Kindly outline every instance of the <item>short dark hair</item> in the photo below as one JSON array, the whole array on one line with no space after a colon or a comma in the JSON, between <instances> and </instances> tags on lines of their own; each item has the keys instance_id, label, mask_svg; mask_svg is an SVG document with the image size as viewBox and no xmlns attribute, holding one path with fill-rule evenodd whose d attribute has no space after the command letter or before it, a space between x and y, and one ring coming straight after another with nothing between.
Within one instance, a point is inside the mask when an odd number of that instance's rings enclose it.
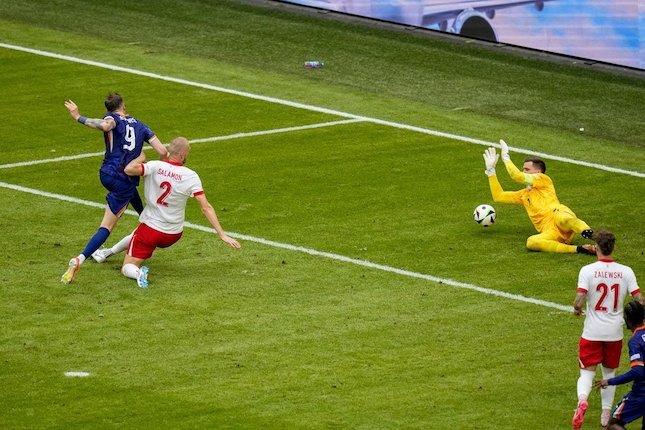
<instances>
[{"instance_id":1,"label":"short dark hair","mask_svg":"<svg viewBox=\"0 0 645 430\"><path fill-rule=\"evenodd\" d=\"M616 238L614 234L608 231L604 230L599 230L593 233L593 239L596 243L603 255L608 256L612 254L615 246Z\"/></svg>"},{"instance_id":2,"label":"short dark hair","mask_svg":"<svg viewBox=\"0 0 645 430\"><path fill-rule=\"evenodd\" d=\"M637 301L633 301L626 304L624 308L624 319L626 323L632 327L637 327L643 324L645 317L645 310L641 304Z\"/></svg>"},{"instance_id":3,"label":"short dark hair","mask_svg":"<svg viewBox=\"0 0 645 430\"><path fill-rule=\"evenodd\" d=\"M538 168L542 173L546 173L546 165L544 161L542 159L538 158L528 158L523 162L532 162L534 166Z\"/></svg>"},{"instance_id":4,"label":"short dark hair","mask_svg":"<svg viewBox=\"0 0 645 430\"><path fill-rule=\"evenodd\" d=\"M111 93L107 96L104 104L108 112L113 112L120 108L123 104L123 99L122 97L119 93L115 92Z\"/></svg>"}]
</instances>

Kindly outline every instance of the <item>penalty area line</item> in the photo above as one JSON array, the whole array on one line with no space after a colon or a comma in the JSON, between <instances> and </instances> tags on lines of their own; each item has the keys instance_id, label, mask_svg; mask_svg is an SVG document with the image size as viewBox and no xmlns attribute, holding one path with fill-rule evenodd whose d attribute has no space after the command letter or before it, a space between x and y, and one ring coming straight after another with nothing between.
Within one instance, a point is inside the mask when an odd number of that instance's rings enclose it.
<instances>
[{"instance_id":1,"label":"penalty area line","mask_svg":"<svg viewBox=\"0 0 645 430\"><path fill-rule=\"evenodd\" d=\"M242 133L236 133L228 135L188 140L190 144L229 140L240 138L251 137L313 129L360 122L366 122L361 119L346 119L342 120L297 126L275 129L264 130ZM87 153L68 156L64 156L53 158L18 162L0 165L0 169L12 168L67 161L99 156L103 156L105 152L101 152ZM149 146L144 146L143 150L153 149Z\"/></svg>"},{"instance_id":2,"label":"penalty area line","mask_svg":"<svg viewBox=\"0 0 645 430\"><path fill-rule=\"evenodd\" d=\"M305 130L326 127L347 124L361 122L366 122L361 119L346 119L342 120L307 125L282 128L269 130L260 131L243 133L237 133L229 135L198 139L189 140L190 144L195 143L210 142L240 138L251 137L288 132Z\"/></svg>"},{"instance_id":3,"label":"penalty area line","mask_svg":"<svg viewBox=\"0 0 645 430\"><path fill-rule=\"evenodd\" d=\"M552 302L477 286L473 284L465 283L454 280L416 272L375 263L328 252L320 251L314 249L283 243L243 234L227 232L231 237L272 247L298 252L364 267L413 278L422 279L443 285L469 290L481 293L555 309L565 312L573 312L573 307ZM83 205L104 209L106 205L77 198L30 188L4 182L0 182L0 187L31 194ZM185 227L210 233L217 233L213 228L185 222ZM126 214L135 216L139 215L134 211L126 210Z\"/></svg>"}]
</instances>

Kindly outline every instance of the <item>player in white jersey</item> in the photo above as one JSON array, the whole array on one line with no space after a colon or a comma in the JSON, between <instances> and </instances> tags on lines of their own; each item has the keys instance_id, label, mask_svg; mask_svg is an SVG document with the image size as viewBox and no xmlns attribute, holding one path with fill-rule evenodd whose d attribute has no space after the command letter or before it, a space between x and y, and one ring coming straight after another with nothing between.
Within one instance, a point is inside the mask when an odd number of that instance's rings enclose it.
<instances>
[{"instance_id":1,"label":"player in white jersey","mask_svg":"<svg viewBox=\"0 0 645 430\"><path fill-rule=\"evenodd\" d=\"M185 138L179 137L172 140L169 146L169 155L168 160L144 162L144 155L134 160L125 167L125 172L130 176L142 176L144 180L146 206L140 216L140 224L132 234L126 237L110 249L93 256L97 262L101 262L111 255L128 247L121 272L127 277L137 280L138 285L144 289L148 286L147 274L149 269L142 265L146 259L150 258L157 247L164 248L176 243L182 237L186 203L193 196L199 203L203 213L223 241L232 247L238 249L242 246L234 239L226 235L219 222L214 209L207 200L198 174L184 165L191 147Z\"/></svg>"},{"instance_id":2,"label":"player in white jersey","mask_svg":"<svg viewBox=\"0 0 645 430\"><path fill-rule=\"evenodd\" d=\"M578 316L582 315L582 307L586 300L586 314L583 331L579 344L579 357L580 375L577 385L578 403L572 422L573 429L578 429L582 426L597 366L600 364L604 380L612 378L619 365L623 339L623 311L625 297L630 293L637 302L643 303L643 299L633 271L630 267L615 262L612 256L616 237L609 231L599 231L594 233L593 238L596 242L597 261L582 268L579 273L577 292L574 301L574 315ZM607 428L616 387L611 387L601 391L602 412L601 417L601 426Z\"/></svg>"}]
</instances>

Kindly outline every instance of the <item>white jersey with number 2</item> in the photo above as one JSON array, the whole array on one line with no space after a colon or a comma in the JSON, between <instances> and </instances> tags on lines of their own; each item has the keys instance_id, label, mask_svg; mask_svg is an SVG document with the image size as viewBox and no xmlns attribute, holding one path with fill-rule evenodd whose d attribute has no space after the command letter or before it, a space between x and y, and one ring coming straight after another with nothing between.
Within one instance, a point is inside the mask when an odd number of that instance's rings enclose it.
<instances>
[{"instance_id":1,"label":"white jersey with number 2","mask_svg":"<svg viewBox=\"0 0 645 430\"><path fill-rule=\"evenodd\" d=\"M204 193L200 178L196 172L180 164L167 161L149 161L143 165L143 172L145 192L146 206L140 216L139 221L159 231L172 234L182 232L185 218L185 209L188 198Z\"/></svg>"},{"instance_id":2,"label":"white jersey with number 2","mask_svg":"<svg viewBox=\"0 0 645 430\"><path fill-rule=\"evenodd\" d=\"M630 267L620 264L608 259L603 259L583 267L579 272L578 291L587 294L586 316L582 336L585 339L593 341L617 341L623 339L623 313L624 301L627 294L635 295L640 291L633 271Z\"/></svg>"}]
</instances>

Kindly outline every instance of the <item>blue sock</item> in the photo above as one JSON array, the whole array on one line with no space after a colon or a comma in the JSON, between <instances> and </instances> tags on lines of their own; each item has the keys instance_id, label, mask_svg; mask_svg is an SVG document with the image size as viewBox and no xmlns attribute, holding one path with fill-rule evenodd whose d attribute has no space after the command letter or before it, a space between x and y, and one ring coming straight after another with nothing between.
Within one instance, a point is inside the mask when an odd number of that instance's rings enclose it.
<instances>
[{"instance_id":1,"label":"blue sock","mask_svg":"<svg viewBox=\"0 0 645 430\"><path fill-rule=\"evenodd\" d=\"M110 231L104 227L100 227L87 244L85 248L82 253L86 257L84 258L89 258L93 252L94 252L106 241L110 234Z\"/></svg>"}]
</instances>

